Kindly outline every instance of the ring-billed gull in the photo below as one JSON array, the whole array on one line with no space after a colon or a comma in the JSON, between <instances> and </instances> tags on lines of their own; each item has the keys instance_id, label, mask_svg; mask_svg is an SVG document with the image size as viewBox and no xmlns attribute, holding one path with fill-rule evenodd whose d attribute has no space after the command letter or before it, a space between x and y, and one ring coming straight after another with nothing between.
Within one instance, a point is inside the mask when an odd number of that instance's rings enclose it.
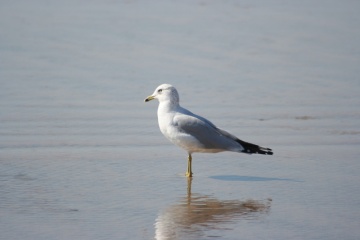
<instances>
[{"instance_id":1,"label":"ring-billed gull","mask_svg":"<svg viewBox=\"0 0 360 240\"><path fill-rule=\"evenodd\" d=\"M192 153L196 152L215 153L225 151L241 152L243 153L252 154L256 153L259 154L272 155L273 153L270 148L266 148L250 143L241 140L224 130L217 127L207 119L193 113L186 109L181 107L179 103L179 95L175 87L169 84L162 84L156 88L153 94L145 99L145 103L154 99L158 99L159 103L157 114L159 127L163 135L173 143L178 146L184 149L188 152L188 163L186 175L188 177L192 177Z\"/></svg>"}]
</instances>

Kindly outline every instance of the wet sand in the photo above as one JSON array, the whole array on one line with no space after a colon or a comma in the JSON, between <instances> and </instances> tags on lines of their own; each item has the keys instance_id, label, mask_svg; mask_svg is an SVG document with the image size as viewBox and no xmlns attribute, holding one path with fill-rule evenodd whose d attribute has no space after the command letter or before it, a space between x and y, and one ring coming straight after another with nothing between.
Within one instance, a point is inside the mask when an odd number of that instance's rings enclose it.
<instances>
[{"instance_id":1,"label":"wet sand","mask_svg":"<svg viewBox=\"0 0 360 240\"><path fill-rule=\"evenodd\" d=\"M184 1L178 3L135 1L111 2L89 1L49 2L35 1L31 3L8 1L0 5L0 82L0 239L269 239L359 239L360 205L359 175L360 111L360 90L359 3L351 1L307 1L285 4L279 1L236 2ZM171 83L179 90L181 104L244 140L272 148L275 156L244 155L235 153L193 154L194 177L190 183L185 176L187 154L170 143L159 132L156 116L157 102L142 102L160 83Z\"/></svg>"}]
</instances>

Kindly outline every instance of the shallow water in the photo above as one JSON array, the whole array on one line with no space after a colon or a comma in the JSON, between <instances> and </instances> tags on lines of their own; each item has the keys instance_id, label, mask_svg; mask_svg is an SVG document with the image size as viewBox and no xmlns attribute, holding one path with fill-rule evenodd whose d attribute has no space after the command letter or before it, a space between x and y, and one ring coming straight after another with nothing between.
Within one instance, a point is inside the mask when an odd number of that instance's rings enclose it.
<instances>
[{"instance_id":1,"label":"shallow water","mask_svg":"<svg viewBox=\"0 0 360 240\"><path fill-rule=\"evenodd\" d=\"M63 2L37 0L30 3L23 1L2 1L0 9L0 165L0 239L276 239L359 239L360 205L359 175L360 111L360 88L359 5L356 1L305 1L285 4L280 1L250 1L246 2L186 1L175 3L163 1L75 1ZM186 169L186 153L169 143L158 130L156 115L157 102L143 103L159 83L171 83L178 88L183 106L205 117L244 140L272 148L275 156L240 155L235 153L193 154L194 177L190 183L183 175Z\"/></svg>"}]
</instances>

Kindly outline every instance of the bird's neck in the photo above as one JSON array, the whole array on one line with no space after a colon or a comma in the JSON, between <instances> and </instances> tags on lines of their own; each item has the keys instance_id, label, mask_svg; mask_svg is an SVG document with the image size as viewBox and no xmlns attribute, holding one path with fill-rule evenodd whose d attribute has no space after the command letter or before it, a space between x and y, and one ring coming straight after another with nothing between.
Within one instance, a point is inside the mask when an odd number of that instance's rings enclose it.
<instances>
[{"instance_id":1,"label":"bird's neck","mask_svg":"<svg viewBox=\"0 0 360 240\"><path fill-rule=\"evenodd\" d=\"M170 100L168 101L163 101L159 103L158 109L158 113L161 112L170 112L174 111L178 108L180 107L179 102L174 101L170 101Z\"/></svg>"}]
</instances>

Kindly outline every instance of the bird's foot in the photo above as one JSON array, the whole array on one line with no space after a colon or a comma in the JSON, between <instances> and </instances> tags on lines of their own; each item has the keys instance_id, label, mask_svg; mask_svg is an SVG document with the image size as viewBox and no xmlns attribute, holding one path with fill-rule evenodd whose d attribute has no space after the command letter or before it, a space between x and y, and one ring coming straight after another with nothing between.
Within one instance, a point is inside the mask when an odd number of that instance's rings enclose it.
<instances>
[{"instance_id":1,"label":"bird's foot","mask_svg":"<svg viewBox=\"0 0 360 240\"><path fill-rule=\"evenodd\" d=\"M192 177L193 175L193 173L191 172L186 172L185 175L187 177Z\"/></svg>"}]
</instances>

